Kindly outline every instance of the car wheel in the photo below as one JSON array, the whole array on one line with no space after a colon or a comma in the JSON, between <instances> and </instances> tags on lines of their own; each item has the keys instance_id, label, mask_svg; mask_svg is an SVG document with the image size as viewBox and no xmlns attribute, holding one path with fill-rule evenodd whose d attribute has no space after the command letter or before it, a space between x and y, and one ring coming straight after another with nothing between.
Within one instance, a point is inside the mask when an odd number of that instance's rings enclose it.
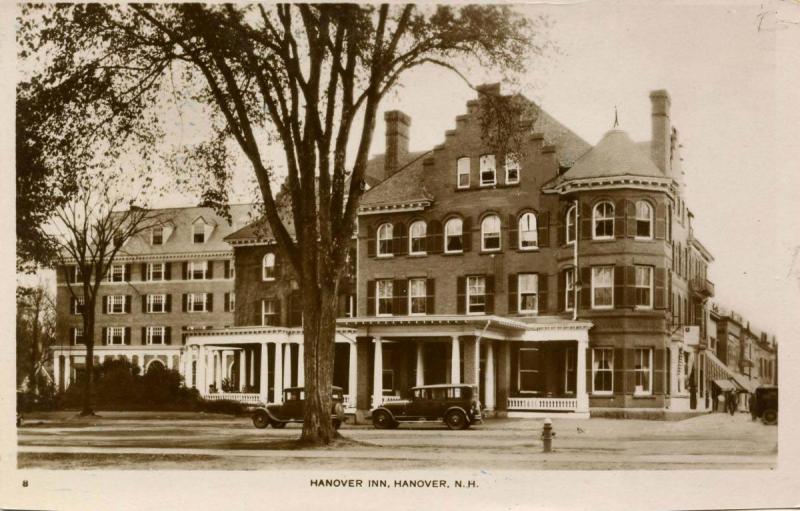
<instances>
[{"instance_id":1,"label":"car wheel","mask_svg":"<svg viewBox=\"0 0 800 511\"><path fill-rule=\"evenodd\" d=\"M285 422L273 421L272 423L272 427L275 429L284 429L287 423Z\"/></svg>"},{"instance_id":2,"label":"car wheel","mask_svg":"<svg viewBox=\"0 0 800 511\"><path fill-rule=\"evenodd\" d=\"M392 428L396 426L389 413L385 411L376 411L372 417L373 426L377 429L388 429Z\"/></svg>"},{"instance_id":3,"label":"car wheel","mask_svg":"<svg viewBox=\"0 0 800 511\"><path fill-rule=\"evenodd\" d=\"M763 412L762 419L765 425L773 425L777 424L778 420L778 415L777 410L773 409L768 409Z\"/></svg>"},{"instance_id":4,"label":"car wheel","mask_svg":"<svg viewBox=\"0 0 800 511\"><path fill-rule=\"evenodd\" d=\"M269 417L268 417L267 413L263 412L257 412L253 414L252 419L254 426L259 429L263 429L267 427L270 423Z\"/></svg>"},{"instance_id":5,"label":"car wheel","mask_svg":"<svg viewBox=\"0 0 800 511\"><path fill-rule=\"evenodd\" d=\"M464 429L469 425L468 421L464 413L458 410L454 410L445 415L445 422L449 429L453 430L457 430Z\"/></svg>"}]
</instances>

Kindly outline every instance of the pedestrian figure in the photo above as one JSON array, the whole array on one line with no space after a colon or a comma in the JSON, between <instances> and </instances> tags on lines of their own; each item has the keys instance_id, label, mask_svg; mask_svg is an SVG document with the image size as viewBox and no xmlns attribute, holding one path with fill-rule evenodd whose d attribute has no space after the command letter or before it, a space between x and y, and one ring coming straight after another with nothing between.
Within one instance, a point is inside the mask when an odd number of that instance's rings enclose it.
<instances>
[{"instance_id":1,"label":"pedestrian figure","mask_svg":"<svg viewBox=\"0 0 800 511\"><path fill-rule=\"evenodd\" d=\"M730 415L734 415L736 411L737 407L737 397L735 391L730 391L726 397L726 403L728 411Z\"/></svg>"}]
</instances>

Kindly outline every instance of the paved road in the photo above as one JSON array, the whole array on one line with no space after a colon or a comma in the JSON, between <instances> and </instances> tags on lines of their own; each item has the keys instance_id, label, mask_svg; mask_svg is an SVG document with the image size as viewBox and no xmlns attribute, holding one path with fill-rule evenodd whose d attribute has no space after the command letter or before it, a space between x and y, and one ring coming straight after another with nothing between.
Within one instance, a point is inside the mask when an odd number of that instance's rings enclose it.
<instances>
[{"instance_id":1,"label":"paved road","mask_svg":"<svg viewBox=\"0 0 800 511\"><path fill-rule=\"evenodd\" d=\"M777 453L777 428L750 421L749 416L708 415L677 422L598 419L580 420L554 419L555 453L543 454L540 437L542 421L517 419L489 420L483 425L464 431L450 431L437 425L403 426L397 430L384 431L363 427L344 426L342 433L355 442L347 447L309 450L293 450L291 441L299 435L299 426L291 426L283 430L255 430L247 418L200 418L195 415L104 414L100 419L71 419L62 414L31 421L19 429L19 468L230 469L234 470L333 468L384 470L436 468L511 469L687 469L775 468Z\"/></svg>"}]
</instances>

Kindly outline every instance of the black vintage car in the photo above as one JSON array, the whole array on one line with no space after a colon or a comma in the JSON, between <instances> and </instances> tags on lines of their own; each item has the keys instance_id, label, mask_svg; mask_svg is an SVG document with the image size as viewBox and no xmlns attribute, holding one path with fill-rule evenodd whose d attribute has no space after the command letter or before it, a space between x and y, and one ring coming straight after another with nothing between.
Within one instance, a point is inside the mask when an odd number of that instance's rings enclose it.
<instances>
[{"instance_id":1,"label":"black vintage car","mask_svg":"<svg viewBox=\"0 0 800 511\"><path fill-rule=\"evenodd\" d=\"M372 411L372 421L375 428L382 429L392 429L398 427L402 423L428 421L442 421L451 429L464 429L482 420L477 386L468 384L439 384L411 388L411 399L387 402Z\"/></svg>"},{"instance_id":2,"label":"black vintage car","mask_svg":"<svg viewBox=\"0 0 800 511\"><path fill-rule=\"evenodd\" d=\"M277 430L283 428L289 423L303 423L305 408L305 392L303 387L292 387L283 390L283 404L270 404L256 408L252 416L253 423L256 428L263 429L270 425ZM331 416L334 428L338 429L344 421L343 392L342 388L334 386L332 390L332 405Z\"/></svg>"},{"instance_id":3,"label":"black vintage car","mask_svg":"<svg viewBox=\"0 0 800 511\"><path fill-rule=\"evenodd\" d=\"M771 386L763 385L756 388L754 393L750 397L750 413L754 421L760 417L765 424L772 425L777 424L778 418L778 386Z\"/></svg>"}]
</instances>

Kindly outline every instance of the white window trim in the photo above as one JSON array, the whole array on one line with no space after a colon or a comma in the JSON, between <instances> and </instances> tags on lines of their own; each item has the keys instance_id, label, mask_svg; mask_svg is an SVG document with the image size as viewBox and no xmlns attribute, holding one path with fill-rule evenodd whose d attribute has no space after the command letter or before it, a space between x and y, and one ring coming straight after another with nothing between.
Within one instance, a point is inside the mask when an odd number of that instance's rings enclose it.
<instances>
[{"instance_id":1,"label":"white window trim","mask_svg":"<svg viewBox=\"0 0 800 511\"><path fill-rule=\"evenodd\" d=\"M192 244L205 244L208 240L206 225L204 222L197 222L192 225ZM203 241L201 242L195 240L195 237L198 226L202 226L203 232Z\"/></svg>"},{"instance_id":2,"label":"white window trim","mask_svg":"<svg viewBox=\"0 0 800 511\"><path fill-rule=\"evenodd\" d=\"M200 281L201 280L208 280L208 261L189 261L188 268L188 280ZM195 278L194 273L200 270L195 270L195 265L199 265L203 263L202 278Z\"/></svg>"},{"instance_id":3,"label":"white window trim","mask_svg":"<svg viewBox=\"0 0 800 511\"><path fill-rule=\"evenodd\" d=\"M521 361L522 359L521 352L526 351L532 351L537 352L540 350L537 348L528 347L524 347L519 349L518 355L517 366L517 388L521 394L539 394L539 391L535 390L522 390L521 385L521 375L523 371L527 372L531 372L540 373L539 369L521 369Z\"/></svg>"},{"instance_id":4,"label":"white window trim","mask_svg":"<svg viewBox=\"0 0 800 511\"><path fill-rule=\"evenodd\" d=\"M166 262L157 262L155 263L147 263L147 281L152 282L161 282L165 281L166 271ZM161 268L161 277L157 280L153 278L154 274L154 267L159 264Z\"/></svg>"},{"instance_id":5,"label":"white window trim","mask_svg":"<svg viewBox=\"0 0 800 511\"><path fill-rule=\"evenodd\" d=\"M275 270L275 254L272 252L267 252L262 259L262 281L267 282L275 281L276 279L274 274ZM268 278L267 273L267 268L270 267L266 264L268 256L272 256L272 262L271 269L272 267L273 276Z\"/></svg>"},{"instance_id":6,"label":"white window trim","mask_svg":"<svg viewBox=\"0 0 800 511\"><path fill-rule=\"evenodd\" d=\"M610 347L598 347L596 348L592 348L592 365L591 374L592 382L591 386L593 395L613 395L614 383L614 366L616 361L614 359L614 350ZM598 351L602 351L610 353L610 369L607 371L603 370L603 372L609 372L611 376L610 390L595 390L595 377L596 373L601 371L598 366L597 370L594 365L594 361L597 360L596 355Z\"/></svg>"},{"instance_id":7,"label":"white window trim","mask_svg":"<svg viewBox=\"0 0 800 511\"><path fill-rule=\"evenodd\" d=\"M613 309L614 305L614 266L592 266L591 291L591 308L597 310L604 310ZM611 268L611 282L609 287L611 291L611 305L595 305L595 289L599 286L596 286L595 269L601 269L604 268Z\"/></svg>"},{"instance_id":8,"label":"white window trim","mask_svg":"<svg viewBox=\"0 0 800 511\"><path fill-rule=\"evenodd\" d=\"M644 240L642 241L651 240L654 238L654 213L652 205L648 202L644 201L637 201L635 204L635 229L636 233L634 236L634 240ZM643 203L647 205L649 213L648 224L649 222L649 236L638 236L638 222L640 221L638 207L638 203Z\"/></svg>"},{"instance_id":9,"label":"white window trim","mask_svg":"<svg viewBox=\"0 0 800 511\"><path fill-rule=\"evenodd\" d=\"M127 300L127 295L109 295L106 299L106 314L113 315L117 315L126 314ZM119 298L121 300L121 311L114 311L114 306Z\"/></svg>"},{"instance_id":10,"label":"white window trim","mask_svg":"<svg viewBox=\"0 0 800 511\"><path fill-rule=\"evenodd\" d=\"M425 278L411 278L408 281L407 289L408 287L408 314L411 316L423 316L427 315L427 282ZM417 312L417 313L412 312L412 298L422 298L426 303L426 311L421 313ZM423 284L424 294L420 296L412 295L412 281L421 281Z\"/></svg>"},{"instance_id":11,"label":"white window trim","mask_svg":"<svg viewBox=\"0 0 800 511\"><path fill-rule=\"evenodd\" d=\"M479 186L484 187L495 186L497 183L497 177L496 160L495 155L488 154L484 155L481 155L479 159ZM484 182L483 176L484 172L484 158L488 158L490 155L494 161L494 167L492 170L492 182Z\"/></svg>"},{"instance_id":12,"label":"white window trim","mask_svg":"<svg viewBox=\"0 0 800 511\"><path fill-rule=\"evenodd\" d=\"M481 225L481 252L497 252L502 250L502 223L499 216L492 214L493 215L488 215L482 220ZM497 232L497 238L498 244L497 248L486 248L486 235L487 233L485 229L487 221L493 218L496 218L499 225Z\"/></svg>"},{"instance_id":13,"label":"white window trim","mask_svg":"<svg viewBox=\"0 0 800 511\"><path fill-rule=\"evenodd\" d=\"M419 251L414 251L412 242L414 238L413 239L412 229L414 225L423 225L423 234L421 235L421 239L425 239L427 235L427 225L423 220L419 220L412 223L409 227L409 234L408 232L409 240L408 251L409 255L427 255L427 250Z\"/></svg>"},{"instance_id":14,"label":"white window trim","mask_svg":"<svg viewBox=\"0 0 800 511\"><path fill-rule=\"evenodd\" d=\"M231 312L235 312L235 307L236 303L235 296L235 292L231 291L228 296L228 311Z\"/></svg>"},{"instance_id":15,"label":"white window trim","mask_svg":"<svg viewBox=\"0 0 800 511\"><path fill-rule=\"evenodd\" d=\"M208 293L189 293L187 296L187 313L203 313L208 312ZM202 310L194 310L193 306L195 301L195 297L202 297L202 302L203 306Z\"/></svg>"},{"instance_id":16,"label":"white window trim","mask_svg":"<svg viewBox=\"0 0 800 511\"><path fill-rule=\"evenodd\" d=\"M112 264L108 269L107 282L112 283L120 283L125 282L125 264ZM115 271L121 267L121 280L114 280Z\"/></svg>"},{"instance_id":17,"label":"white window trim","mask_svg":"<svg viewBox=\"0 0 800 511\"><path fill-rule=\"evenodd\" d=\"M646 371L642 369L633 368L634 376L634 384L636 375L638 373L649 372L648 377L649 389L638 392L634 386L634 396L649 396L653 394L653 368L653 348L635 348L634 356L638 357L640 351L647 351L648 367ZM639 360L634 359L634 365Z\"/></svg>"},{"instance_id":18,"label":"white window trim","mask_svg":"<svg viewBox=\"0 0 800 511\"><path fill-rule=\"evenodd\" d=\"M459 218L455 217L450 219L445 222L443 234L444 236L444 253L451 254L459 254L464 252L464 242L463 221ZM458 250L448 250L448 240L447 225L456 221L461 221L461 235L460 233L462 249Z\"/></svg>"},{"instance_id":19,"label":"white window trim","mask_svg":"<svg viewBox=\"0 0 800 511\"><path fill-rule=\"evenodd\" d=\"M126 335L125 327L115 326L108 326L106 332L106 345L126 345L125 333ZM121 337L121 342L118 343L112 342L114 337L114 330L120 330L121 332L120 339Z\"/></svg>"},{"instance_id":20,"label":"white window trim","mask_svg":"<svg viewBox=\"0 0 800 511\"><path fill-rule=\"evenodd\" d=\"M461 189L465 189L470 187L470 176L471 166L469 157L462 157L457 160L457 188ZM461 175L467 175L466 184L462 185L461 182ZM466 169L462 169L460 163L462 161L466 161Z\"/></svg>"},{"instance_id":21,"label":"white window trim","mask_svg":"<svg viewBox=\"0 0 800 511\"><path fill-rule=\"evenodd\" d=\"M81 307L85 307L85 298L82 296L78 296L80 297L75 297L74 301L72 301L72 309L71 311L72 315L82 315L83 313L81 310L79 313L78 308Z\"/></svg>"},{"instance_id":22,"label":"white window trim","mask_svg":"<svg viewBox=\"0 0 800 511\"><path fill-rule=\"evenodd\" d=\"M609 240L614 239L615 223L615 214L616 214L614 206L610 201L602 201L594 206L592 214L592 240ZM611 222L611 235L596 236L596 231L597 223L599 220L598 215L599 207L605 204L611 205L611 215L610 219L604 218L601 220Z\"/></svg>"},{"instance_id":23,"label":"white window trim","mask_svg":"<svg viewBox=\"0 0 800 511\"><path fill-rule=\"evenodd\" d=\"M83 338L83 328L81 327L74 327L73 332L72 341L72 345L77 345L84 344L85 340L79 343L77 339L79 337ZM80 331L80 337L78 334Z\"/></svg>"},{"instance_id":24,"label":"white window trim","mask_svg":"<svg viewBox=\"0 0 800 511\"><path fill-rule=\"evenodd\" d=\"M147 313L152 313L159 314L166 313L166 306L167 294L148 294L147 296L146 309ZM155 300L157 296L161 296L161 309L163 310L158 311L154 310Z\"/></svg>"},{"instance_id":25,"label":"white window trim","mask_svg":"<svg viewBox=\"0 0 800 511\"><path fill-rule=\"evenodd\" d=\"M387 252L385 253L381 251L381 242L384 238L381 238L381 230L385 228L388 232L390 236L388 237L390 248L394 237L394 228L393 224L387 222L380 225L376 232L376 257L393 257L393 252Z\"/></svg>"},{"instance_id":26,"label":"white window trim","mask_svg":"<svg viewBox=\"0 0 800 511\"><path fill-rule=\"evenodd\" d=\"M166 345L166 328L163 326L147 326L145 330L146 338L146 345ZM153 343L154 329L160 329L161 341L160 343Z\"/></svg>"},{"instance_id":27,"label":"white window trim","mask_svg":"<svg viewBox=\"0 0 800 511\"><path fill-rule=\"evenodd\" d=\"M465 297L466 301L465 306L465 310L467 315L486 315L486 276L478 276L472 275L474 276L467 276L465 282ZM484 297L484 310L480 311L472 312L470 309L470 287L469 282L471 278L479 279L483 279L483 287L484 291L482 296Z\"/></svg>"},{"instance_id":28,"label":"white window trim","mask_svg":"<svg viewBox=\"0 0 800 511\"><path fill-rule=\"evenodd\" d=\"M539 250L538 241L538 221L535 214L532 212L524 212L517 220L517 227L518 249L525 251L534 251ZM533 230L536 236L536 244L532 246L523 246L522 227L522 222L526 215L533 215L535 228Z\"/></svg>"},{"instance_id":29,"label":"white window trim","mask_svg":"<svg viewBox=\"0 0 800 511\"><path fill-rule=\"evenodd\" d=\"M505 184L518 184L520 181L521 166L519 160L513 156L507 155L505 159ZM517 177L514 181L509 178L509 171L516 165ZM510 161L512 164L508 165Z\"/></svg>"},{"instance_id":30,"label":"white window trim","mask_svg":"<svg viewBox=\"0 0 800 511\"><path fill-rule=\"evenodd\" d=\"M578 236L577 227L577 207L573 205L567 211L565 222L565 239L567 245L572 245L576 242L577 234ZM570 240L570 218L572 222L574 236Z\"/></svg>"},{"instance_id":31,"label":"white window trim","mask_svg":"<svg viewBox=\"0 0 800 511\"><path fill-rule=\"evenodd\" d=\"M160 246L164 245L166 229L163 227L157 227L159 226L151 228L150 242L151 246ZM155 237L155 233L159 228L161 231L161 242L156 244L155 242L154 244Z\"/></svg>"},{"instance_id":32,"label":"white window trim","mask_svg":"<svg viewBox=\"0 0 800 511\"><path fill-rule=\"evenodd\" d=\"M653 267L642 265L634 265L634 290L641 288L644 289L644 287L637 284L636 279L636 272L635 274L637 268L647 268L649 271L649 283L648 287L649 291L648 295L649 297L649 304L645 305L634 304L635 309L640 310L649 310L653 309L654 293L654 271ZM636 291L634 291L634 301L636 301Z\"/></svg>"},{"instance_id":33,"label":"white window trim","mask_svg":"<svg viewBox=\"0 0 800 511\"><path fill-rule=\"evenodd\" d=\"M269 325L267 321L267 317L274 317L277 319L276 323L280 321L278 317L277 309L274 305L275 305L275 299L261 299L261 316L262 326L279 326L277 325ZM268 315L266 306L268 303L273 304L273 309Z\"/></svg>"},{"instance_id":34,"label":"white window trim","mask_svg":"<svg viewBox=\"0 0 800 511\"><path fill-rule=\"evenodd\" d=\"M376 281L375 288L375 310L376 316L385 317L389 317L393 316L393 311L390 313L380 313L380 302L381 298L387 299L387 297L382 297L380 293L381 283L388 283L391 292L388 297L388 298L390 301L394 299L394 291L393 280L389 279L381 279Z\"/></svg>"},{"instance_id":35,"label":"white window trim","mask_svg":"<svg viewBox=\"0 0 800 511\"><path fill-rule=\"evenodd\" d=\"M565 295L564 310L570 312L574 310L575 292L574 288L575 282L575 268L568 268L565 272ZM573 306L569 305L570 301L569 299L570 295L573 297ZM569 276L571 276L571 286L570 281Z\"/></svg>"},{"instance_id":36,"label":"white window trim","mask_svg":"<svg viewBox=\"0 0 800 511\"><path fill-rule=\"evenodd\" d=\"M538 314L539 297L538 286L538 275L535 273L521 273L517 275L517 309L520 314L529 314L534 315ZM523 293L522 286L521 288L522 277L527 275L531 275L535 277L536 285L536 289L534 293L536 298L536 309L523 309L522 306L523 301L522 297Z\"/></svg>"}]
</instances>

